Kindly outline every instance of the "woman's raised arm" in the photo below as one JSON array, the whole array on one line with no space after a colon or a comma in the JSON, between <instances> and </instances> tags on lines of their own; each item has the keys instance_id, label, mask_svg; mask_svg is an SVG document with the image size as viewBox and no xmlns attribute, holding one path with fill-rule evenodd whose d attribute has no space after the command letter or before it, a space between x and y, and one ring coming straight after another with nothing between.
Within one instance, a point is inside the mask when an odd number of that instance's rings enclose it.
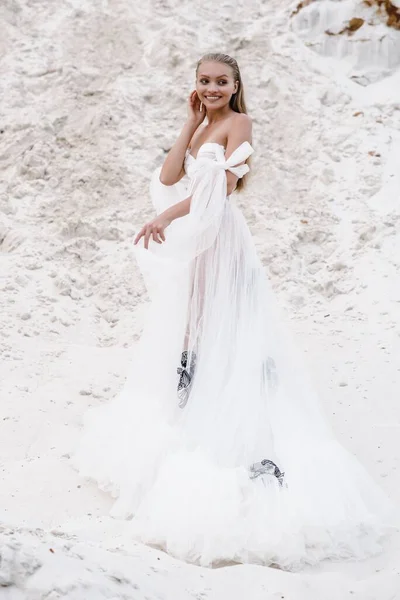
<instances>
[{"instance_id":1,"label":"woman's raised arm","mask_svg":"<svg viewBox=\"0 0 400 600\"><path fill-rule=\"evenodd\" d=\"M161 183L168 186L177 183L183 177L184 173L183 165L185 157L186 151L192 138L194 133L205 117L206 110L200 111L200 102L195 89L190 95L188 101L188 118L178 138L170 150L165 160L161 170L159 178Z\"/></svg>"}]
</instances>

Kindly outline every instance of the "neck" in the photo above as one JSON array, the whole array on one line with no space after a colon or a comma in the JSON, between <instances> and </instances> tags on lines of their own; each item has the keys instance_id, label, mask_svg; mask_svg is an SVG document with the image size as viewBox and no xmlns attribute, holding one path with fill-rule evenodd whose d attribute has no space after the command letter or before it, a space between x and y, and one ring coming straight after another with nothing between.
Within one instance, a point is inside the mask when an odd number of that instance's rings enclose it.
<instances>
[{"instance_id":1,"label":"neck","mask_svg":"<svg viewBox=\"0 0 400 600\"><path fill-rule=\"evenodd\" d=\"M231 111L229 104L227 104L227 105L220 109L213 110L207 109L206 112L208 123L210 125L214 124L227 118Z\"/></svg>"}]
</instances>

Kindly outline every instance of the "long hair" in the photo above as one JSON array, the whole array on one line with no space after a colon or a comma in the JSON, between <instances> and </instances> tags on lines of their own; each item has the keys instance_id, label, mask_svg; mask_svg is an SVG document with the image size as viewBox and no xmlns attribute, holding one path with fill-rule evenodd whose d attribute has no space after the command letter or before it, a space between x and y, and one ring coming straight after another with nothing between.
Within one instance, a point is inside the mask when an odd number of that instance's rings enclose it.
<instances>
[{"instance_id":1,"label":"long hair","mask_svg":"<svg viewBox=\"0 0 400 600\"><path fill-rule=\"evenodd\" d=\"M239 67L237 61L229 55L221 53L207 53L198 62L196 68L196 78L200 65L204 62L218 62L227 65L232 69L234 81L238 81L238 88L236 93L232 94L229 105L231 109L238 113L243 113L247 114L247 109L245 101L243 84ZM236 187L236 191L240 191L244 187L245 183L246 175L238 179ZM245 162L250 165L250 157Z\"/></svg>"}]
</instances>

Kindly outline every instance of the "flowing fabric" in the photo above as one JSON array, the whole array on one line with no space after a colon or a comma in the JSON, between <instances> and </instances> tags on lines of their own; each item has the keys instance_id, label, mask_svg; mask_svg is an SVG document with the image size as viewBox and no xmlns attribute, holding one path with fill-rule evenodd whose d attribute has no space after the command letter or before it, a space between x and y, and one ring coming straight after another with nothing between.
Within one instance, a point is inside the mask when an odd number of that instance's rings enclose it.
<instances>
[{"instance_id":1,"label":"flowing fabric","mask_svg":"<svg viewBox=\"0 0 400 600\"><path fill-rule=\"evenodd\" d=\"M157 213L191 195L190 214L172 223L161 246L151 241L148 250L136 245L135 253L151 298L145 326L122 391L110 402L86 413L84 432L73 461L83 476L91 478L116 498L111 515L125 519L133 538L155 545L184 560L206 566L235 561L277 565L286 569L297 569L327 558L364 558L380 551L384 533L398 522L392 504L358 460L336 440L323 414L306 369L279 314L276 301L242 214L226 191L228 169L241 178L249 169L244 162L254 150L247 141L240 145L226 161L223 145L211 142L202 145L195 159L188 151L185 158L185 177L172 187L160 184L158 168L154 173L149 188ZM183 350L188 356L187 372L192 376L187 402L180 407L176 393ZM279 468L280 478L259 465L265 458Z\"/></svg>"}]
</instances>

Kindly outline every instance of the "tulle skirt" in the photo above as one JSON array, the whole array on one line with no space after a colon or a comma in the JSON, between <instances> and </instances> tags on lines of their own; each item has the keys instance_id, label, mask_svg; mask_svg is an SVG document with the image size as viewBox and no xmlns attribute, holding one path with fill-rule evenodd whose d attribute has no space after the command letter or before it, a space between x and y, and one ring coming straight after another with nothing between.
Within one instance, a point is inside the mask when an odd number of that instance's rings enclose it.
<instances>
[{"instance_id":1,"label":"tulle skirt","mask_svg":"<svg viewBox=\"0 0 400 600\"><path fill-rule=\"evenodd\" d=\"M169 248L152 244L149 251L137 246L135 252L151 298L142 337L135 350L123 390L111 401L86 413L84 431L73 461L82 475L96 481L99 487L116 497L111 515L125 520L133 538L158 547L183 560L205 566L236 562L251 562L295 570L326 558L361 559L379 552L385 532L399 523L391 502L355 456L337 442L322 412L302 359L283 320L245 220L231 197L219 210L217 219L206 219L200 240L187 235L191 215L173 223L166 231ZM184 181L171 189L161 185L155 172L151 190L157 212L187 195L189 184ZM177 392L182 353L185 349L195 358L189 396L181 407ZM264 459L272 460L282 474L281 480L271 473L254 474L254 466Z\"/></svg>"}]
</instances>

